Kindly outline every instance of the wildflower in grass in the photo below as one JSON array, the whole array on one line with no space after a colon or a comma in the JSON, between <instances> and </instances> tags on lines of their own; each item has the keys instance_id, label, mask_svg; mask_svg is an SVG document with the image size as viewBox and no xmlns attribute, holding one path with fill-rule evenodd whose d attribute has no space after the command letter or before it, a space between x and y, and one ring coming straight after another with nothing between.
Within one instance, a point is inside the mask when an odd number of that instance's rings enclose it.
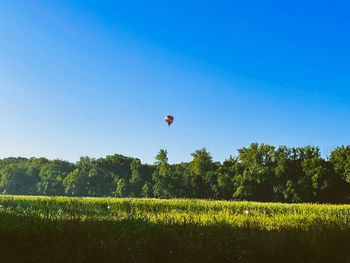
<instances>
[{"instance_id":1,"label":"wildflower in grass","mask_svg":"<svg viewBox=\"0 0 350 263\"><path fill-rule=\"evenodd\" d=\"M247 214L248 216L249 212L246 208L245 213L246 214Z\"/></svg>"}]
</instances>

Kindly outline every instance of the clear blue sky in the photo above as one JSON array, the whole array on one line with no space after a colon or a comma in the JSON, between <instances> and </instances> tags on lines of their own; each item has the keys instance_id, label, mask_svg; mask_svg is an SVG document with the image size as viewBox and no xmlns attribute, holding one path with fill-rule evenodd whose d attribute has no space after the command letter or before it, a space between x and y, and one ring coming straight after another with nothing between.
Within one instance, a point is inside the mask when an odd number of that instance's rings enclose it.
<instances>
[{"instance_id":1,"label":"clear blue sky","mask_svg":"<svg viewBox=\"0 0 350 263\"><path fill-rule=\"evenodd\" d=\"M75 161L81 156L101 157L116 153L140 158L144 162L152 163L160 148L168 149L170 162L191 161L190 153L205 146L216 161L222 161L239 148L256 141L276 145L298 146L315 145L326 151L337 145L350 144L350 5L349 1L241 1L79 1L72 0L47 1L0 1L0 157L16 156L57 158ZM172 128L167 128L163 118L168 114L174 115L175 119Z\"/></svg>"}]
</instances>

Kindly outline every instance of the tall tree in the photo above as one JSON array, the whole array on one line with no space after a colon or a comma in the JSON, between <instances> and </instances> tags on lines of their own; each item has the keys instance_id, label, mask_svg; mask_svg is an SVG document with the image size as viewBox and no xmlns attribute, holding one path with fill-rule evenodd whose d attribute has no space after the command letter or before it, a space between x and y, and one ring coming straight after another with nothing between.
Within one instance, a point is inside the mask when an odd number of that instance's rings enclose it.
<instances>
[{"instance_id":1,"label":"tall tree","mask_svg":"<svg viewBox=\"0 0 350 263\"><path fill-rule=\"evenodd\" d=\"M228 200L232 199L234 191L234 185L233 181L237 173L236 169L237 163L237 159L230 156L230 158L226 160L222 163L217 170L217 177L218 195L215 197L218 199L223 199Z\"/></svg>"},{"instance_id":2,"label":"tall tree","mask_svg":"<svg viewBox=\"0 0 350 263\"><path fill-rule=\"evenodd\" d=\"M145 178L143 178L143 165L142 165L140 160L138 159L134 159L130 166L131 172L131 177L129 181L130 193L131 197L132 196L138 197L141 196L141 191L143 186L146 182Z\"/></svg>"},{"instance_id":3,"label":"tall tree","mask_svg":"<svg viewBox=\"0 0 350 263\"><path fill-rule=\"evenodd\" d=\"M172 180L172 172L171 167L168 162L167 151L162 149L161 149L159 153L157 154L156 159L156 168L152 176L154 184L153 189L153 194L155 197L164 198L170 198L174 197L174 186Z\"/></svg>"},{"instance_id":4,"label":"tall tree","mask_svg":"<svg viewBox=\"0 0 350 263\"><path fill-rule=\"evenodd\" d=\"M216 170L219 166L218 163L214 163L210 154L205 148L192 152L193 160L189 164L189 169L188 173L185 178L185 180L191 191L190 197L203 198L215 198L215 195L217 195L217 177Z\"/></svg>"},{"instance_id":5,"label":"tall tree","mask_svg":"<svg viewBox=\"0 0 350 263\"><path fill-rule=\"evenodd\" d=\"M271 182L274 176L275 163L274 162L274 155L275 147L263 144L254 143L248 148L242 148L238 150L239 154L238 156L239 160L237 169L238 173L234 180L235 190L233 197L240 200L265 201L272 201L274 197L273 186Z\"/></svg>"},{"instance_id":6,"label":"tall tree","mask_svg":"<svg viewBox=\"0 0 350 263\"><path fill-rule=\"evenodd\" d=\"M116 191L114 192L114 196L119 197L126 197L128 194L128 186L127 182L124 178L120 178L117 183Z\"/></svg>"},{"instance_id":7,"label":"tall tree","mask_svg":"<svg viewBox=\"0 0 350 263\"><path fill-rule=\"evenodd\" d=\"M331 152L330 157L330 162L333 164L334 170L345 182L350 183L350 145L346 146L341 146L336 148Z\"/></svg>"},{"instance_id":8,"label":"tall tree","mask_svg":"<svg viewBox=\"0 0 350 263\"><path fill-rule=\"evenodd\" d=\"M30 178L27 174L27 168L25 163L12 163L14 164L9 164L4 167L1 171L1 177L0 186L4 194L35 194L35 186L37 182L37 178Z\"/></svg>"},{"instance_id":9,"label":"tall tree","mask_svg":"<svg viewBox=\"0 0 350 263\"><path fill-rule=\"evenodd\" d=\"M89 193L91 193L90 189L89 180L89 175L94 166L93 162L94 160L88 157L81 157L78 163L77 164L77 168L67 175L67 177L63 180L63 184L65 188L65 193L70 196L89 196Z\"/></svg>"},{"instance_id":10,"label":"tall tree","mask_svg":"<svg viewBox=\"0 0 350 263\"><path fill-rule=\"evenodd\" d=\"M347 146L340 146L336 148L331 152L330 157L330 162L333 167L333 170L335 174L336 179L335 188L336 195L338 199L338 202L350 202L350 145Z\"/></svg>"},{"instance_id":11,"label":"tall tree","mask_svg":"<svg viewBox=\"0 0 350 263\"><path fill-rule=\"evenodd\" d=\"M64 190L63 181L69 173L75 169L75 165L66 161L59 160L55 160L45 164L40 170L39 176L40 180L37 187L40 194L47 195L64 195Z\"/></svg>"},{"instance_id":12,"label":"tall tree","mask_svg":"<svg viewBox=\"0 0 350 263\"><path fill-rule=\"evenodd\" d=\"M40 180L39 174L41 168L49 161L44 158L32 158L30 159L17 162L17 160L13 163L6 165L1 171L0 189L3 189L3 193L12 194L22 194L33 195L37 194L37 185Z\"/></svg>"},{"instance_id":13,"label":"tall tree","mask_svg":"<svg viewBox=\"0 0 350 263\"><path fill-rule=\"evenodd\" d=\"M151 183L147 182L143 185L141 192L141 196L147 198L149 198L153 196L152 187Z\"/></svg>"},{"instance_id":14,"label":"tall tree","mask_svg":"<svg viewBox=\"0 0 350 263\"><path fill-rule=\"evenodd\" d=\"M89 167L89 173L88 171L89 177L88 181L89 189L89 196L111 196L113 191L115 187L115 181L113 173L108 169L108 164L107 160L103 158L99 158L99 159L91 161L91 167Z\"/></svg>"}]
</instances>

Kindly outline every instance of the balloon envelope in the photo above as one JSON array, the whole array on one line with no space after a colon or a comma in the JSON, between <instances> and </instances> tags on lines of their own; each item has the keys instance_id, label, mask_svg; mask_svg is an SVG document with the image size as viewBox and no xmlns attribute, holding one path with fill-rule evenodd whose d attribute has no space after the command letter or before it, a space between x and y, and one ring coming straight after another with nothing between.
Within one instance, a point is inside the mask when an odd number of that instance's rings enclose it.
<instances>
[{"instance_id":1,"label":"balloon envelope","mask_svg":"<svg viewBox=\"0 0 350 263\"><path fill-rule=\"evenodd\" d=\"M166 123L170 126L174 120L174 117L170 115L167 115L165 118Z\"/></svg>"}]
</instances>

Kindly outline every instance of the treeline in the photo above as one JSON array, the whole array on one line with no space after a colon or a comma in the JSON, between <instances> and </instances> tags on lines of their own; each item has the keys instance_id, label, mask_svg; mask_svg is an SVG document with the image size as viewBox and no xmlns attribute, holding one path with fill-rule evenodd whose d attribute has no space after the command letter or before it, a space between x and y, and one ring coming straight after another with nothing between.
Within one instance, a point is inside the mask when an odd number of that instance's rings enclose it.
<instances>
[{"instance_id":1,"label":"treeline","mask_svg":"<svg viewBox=\"0 0 350 263\"><path fill-rule=\"evenodd\" d=\"M309 146L289 148L285 146L276 147L263 144L253 143L248 147L244 147L238 150L237 156L231 156L222 163L214 162L210 154L204 149L198 150L192 153L193 160L187 163L169 164L166 150L160 150L153 165L144 164L138 159L116 154L105 158L95 159L83 156L76 164L61 160L49 160L45 158L7 158L0 160L0 193L4 194L37 195L82 196L103 197L107 196L124 197L190 198L263 201L282 202L314 202L345 203L350 201L350 146L341 146L334 149L326 159L322 158L318 147Z\"/></svg>"}]
</instances>

